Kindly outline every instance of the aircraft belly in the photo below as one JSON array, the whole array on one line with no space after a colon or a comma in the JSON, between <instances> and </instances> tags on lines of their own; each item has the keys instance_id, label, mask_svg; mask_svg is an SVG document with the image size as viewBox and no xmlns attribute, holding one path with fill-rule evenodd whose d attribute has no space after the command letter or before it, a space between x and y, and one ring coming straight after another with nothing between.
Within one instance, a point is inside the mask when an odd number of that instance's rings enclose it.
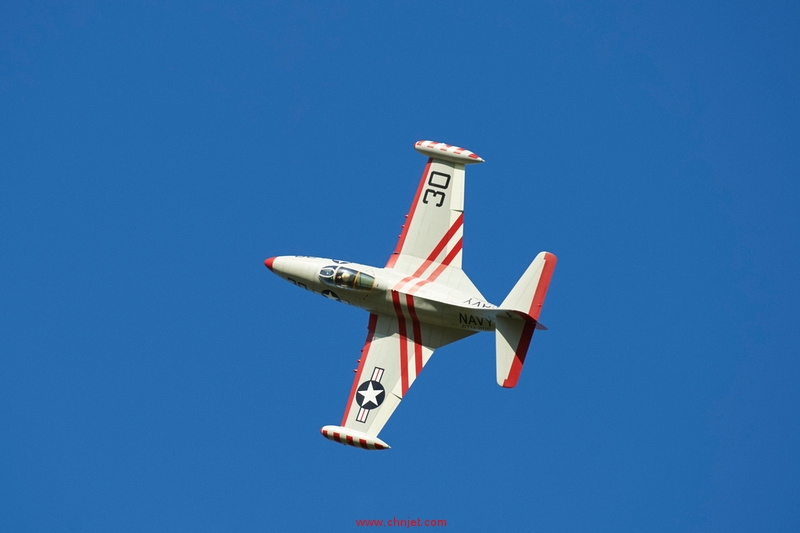
<instances>
[{"instance_id":1,"label":"aircraft belly","mask_svg":"<svg viewBox=\"0 0 800 533\"><path fill-rule=\"evenodd\" d=\"M414 315L421 323L458 330L481 331L494 331L496 308L478 309L454 305L424 298L414 295L412 298ZM376 314L393 316L397 314L397 307L392 295L392 291L382 290L374 290L365 295L342 294L340 301L356 306ZM397 293L401 295L396 300L400 303L406 317L410 316L408 312L408 295L404 293Z\"/></svg>"},{"instance_id":2,"label":"aircraft belly","mask_svg":"<svg viewBox=\"0 0 800 533\"><path fill-rule=\"evenodd\" d=\"M416 316L420 322L450 329L476 331L495 331L495 309L472 309L414 296L413 303Z\"/></svg>"}]
</instances>

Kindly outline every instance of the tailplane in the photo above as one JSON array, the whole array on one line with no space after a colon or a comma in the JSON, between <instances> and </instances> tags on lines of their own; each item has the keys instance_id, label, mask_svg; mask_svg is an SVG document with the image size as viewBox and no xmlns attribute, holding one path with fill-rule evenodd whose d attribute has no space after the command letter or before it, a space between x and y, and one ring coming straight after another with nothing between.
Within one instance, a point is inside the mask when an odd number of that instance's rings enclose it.
<instances>
[{"instance_id":1,"label":"tailplane","mask_svg":"<svg viewBox=\"0 0 800 533\"><path fill-rule=\"evenodd\" d=\"M507 388L516 386L529 346L533 333L535 329L546 329L538 321L541 310L556 263L556 256L548 252L540 252L500 306L500 310L507 311L505 316L498 314L496 321L496 364L498 385Z\"/></svg>"}]
</instances>

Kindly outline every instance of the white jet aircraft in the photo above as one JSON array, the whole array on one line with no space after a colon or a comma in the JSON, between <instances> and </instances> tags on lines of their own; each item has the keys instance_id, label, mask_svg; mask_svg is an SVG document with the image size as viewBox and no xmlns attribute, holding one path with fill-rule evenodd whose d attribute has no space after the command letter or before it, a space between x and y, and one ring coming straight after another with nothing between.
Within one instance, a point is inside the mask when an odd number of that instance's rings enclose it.
<instances>
[{"instance_id":1,"label":"white jet aircraft","mask_svg":"<svg viewBox=\"0 0 800 533\"><path fill-rule=\"evenodd\" d=\"M499 307L487 302L462 269L462 253L465 165L484 162L482 158L463 148L430 141L418 141L414 148L429 158L395 250L384 268L325 258L282 256L267 258L264 264L274 273L295 285L326 297L362 308L369 312L368 333L340 426L325 425L320 432L330 440L365 449L385 449L389 447L378 435L436 349L481 331L496 331L496 375L499 386L510 388L516 386L534 329L545 329L538 321L557 257L549 252L540 252Z\"/></svg>"}]
</instances>

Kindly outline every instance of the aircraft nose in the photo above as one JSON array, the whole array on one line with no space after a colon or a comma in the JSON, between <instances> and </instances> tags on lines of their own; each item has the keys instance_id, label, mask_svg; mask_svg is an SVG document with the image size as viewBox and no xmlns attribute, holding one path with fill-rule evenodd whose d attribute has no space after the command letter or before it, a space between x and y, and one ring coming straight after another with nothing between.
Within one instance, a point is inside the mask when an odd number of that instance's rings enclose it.
<instances>
[{"instance_id":1,"label":"aircraft nose","mask_svg":"<svg viewBox=\"0 0 800 533\"><path fill-rule=\"evenodd\" d=\"M271 258L267 258L264 262L265 266L271 271L273 271L273 264L276 258L277 257L269 257Z\"/></svg>"}]
</instances>

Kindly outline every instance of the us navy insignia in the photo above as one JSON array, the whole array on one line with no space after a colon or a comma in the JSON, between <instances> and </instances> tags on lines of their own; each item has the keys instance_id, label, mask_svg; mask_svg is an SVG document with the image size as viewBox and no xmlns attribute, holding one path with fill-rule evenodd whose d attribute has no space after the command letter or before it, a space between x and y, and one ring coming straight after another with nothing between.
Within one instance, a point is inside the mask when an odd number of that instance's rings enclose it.
<instances>
[{"instance_id":1,"label":"us navy insignia","mask_svg":"<svg viewBox=\"0 0 800 533\"><path fill-rule=\"evenodd\" d=\"M356 400L360 408L356 420L363 423L366 422L370 410L379 407L385 399L385 390L380 381L384 372L383 368L375 367L372 374L371 379L360 384L357 390Z\"/></svg>"},{"instance_id":2,"label":"us navy insignia","mask_svg":"<svg viewBox=\"0 0 800 533\"><path fill-rule=\"evenodd\" d=\"M337 294L330 290L326 289L321 292L321 295L329 299L331 299L337 301L341 301Z\"/></svg>"}]
</instances>

